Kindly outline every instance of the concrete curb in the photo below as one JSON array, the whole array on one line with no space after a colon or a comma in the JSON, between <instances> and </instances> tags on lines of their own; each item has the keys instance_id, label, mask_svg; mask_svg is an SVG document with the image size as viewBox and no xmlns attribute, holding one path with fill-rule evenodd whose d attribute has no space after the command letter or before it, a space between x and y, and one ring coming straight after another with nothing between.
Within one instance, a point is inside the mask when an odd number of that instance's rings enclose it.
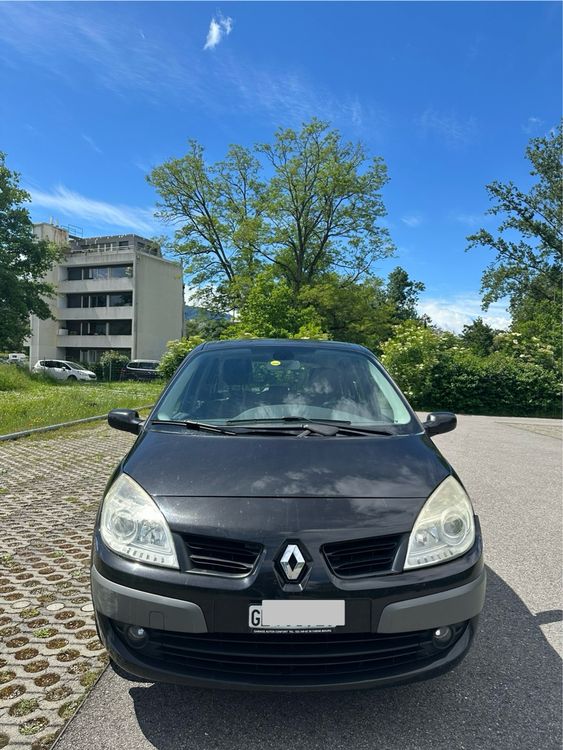
<instances>
[{"instance_id":1,"label":"concrete curb","mask_svg":"<svg viewBox=\"0 0 563 750\"><path fill-rule=\"evenodd\" d=\"M5 435L0 435L0 441L16 440L28 436L52 431L66 427L81 424L102 420L107 418L108 414L106 414L79 419L53 425L25 430ZM136 407L136 408L141 410L146 409L151 409L153 404Z\"/></svg>"}]
</instances>

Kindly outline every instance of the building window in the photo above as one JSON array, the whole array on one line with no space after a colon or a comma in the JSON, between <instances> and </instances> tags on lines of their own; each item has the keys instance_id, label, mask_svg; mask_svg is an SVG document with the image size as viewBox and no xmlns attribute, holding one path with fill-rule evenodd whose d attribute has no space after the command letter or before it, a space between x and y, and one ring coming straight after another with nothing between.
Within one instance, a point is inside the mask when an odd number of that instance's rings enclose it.
<instances>
[{"instance_id":1,"label":"building window","mask_svg":"<svg viewBox=\"0 0 563 750\"><path fill-rule=\"evenodd\" d=\"M108 295L108 306L132 306L132 292L130 291L128 292L116 293L112 293Z\"/></svg>"},{"instance_id":2,"label":"building window","mask_svg":"<svg viewBox=\"0 0 563 750\"><path fill-rule=\"evenodd\" d=\"M67 321L63 327L67 329L69 335L81 335L81 321Z\"/></svg>"},{"instance_id":3,"label":"building window","mask_svg":"<svg viewBox=\"0 0 563 750\"><path fill-rule=\"evenodd\" d=\"M121 265L103 266L73 267L67 267L67 276L68 280L106 280L110 278L132 278L133 274L133 268L132 264L119 264Z\"/></svg>"},{"instance_id":4,"label":"building window","mask_svg":"<svg viewBox=\"0 0 563 750\"><path fill-rule=\"evenodd\" d=\"M89 275L88 278L94 280L104 280L108 279L109 275L109 269L105 265L100 267L96 267L88 268Z\"/></svg>"},{"instance_id":5,"label":"building window","mask_svg":"<svg viewBox=\"0 0 563 750\"><path fill-rule=\"evenodd\" d=\"M107 307L107 294L93 294L89 296L89 307ZM88 306L87 304L83 306Z\"/></svg>"},{"instance_id":6,"label":"building window","mask_svg":"<svg viewBox=\"0 0 563 750\"><path fill-rule=\"evenodd\" d=\"M80 308L82 305L82 295L78 294L68 294L66 298L66 304L67 308Z\"/></svg>"},{"instance_id":7,"label":"building window","mask_svg":"<svg viewBox=\"0 0 563 750\"><path fill-rule=\"evenodd\" d=\"M131 264L125 265L118 265L110 267L110 278L131 278L133 274L133 268Z\"/></svg>"},{"instance_id":8,"label":"building window","mask_svg":"<svg viewBox=\"0 0 563 750\"><path fill-rule=\"evenodd\" d=\"M107 335L107 321L88 321L88 335Z\"/></svg>"},{"instance_id":9,"label":"building window","mask_svg":"<svg viewBox=\"0 0 563 750\"><path fill-rule=\"evenodd\" d=\"M109 335L131 335L132 331L132 320L114 320L109 322Z\"/></svg>"},{"instance_id":10,"label":"building window","mask_svg":"<svg viewBox=\"0 0 563 750\"><path fill-rule=\"evenodd\" d=\"M129 241L127 240L123 241L119 241L118 245L120 246L118 247L128 247L129 245Z\"/></svg>"}]
</instances>

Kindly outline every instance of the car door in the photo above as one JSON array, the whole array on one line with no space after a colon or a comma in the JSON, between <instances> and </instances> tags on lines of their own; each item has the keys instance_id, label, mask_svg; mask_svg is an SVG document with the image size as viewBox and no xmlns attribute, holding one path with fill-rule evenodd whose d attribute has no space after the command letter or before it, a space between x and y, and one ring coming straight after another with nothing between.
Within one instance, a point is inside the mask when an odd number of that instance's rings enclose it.
<instances>
[{"instance_id":1,"label":"car door","mask_svg":"<svg viewBox=\"0 0 563 750\"><path fill-rule=\"evenodd\" d=\"M55 379L60 380L66 380L69 374L65 368L64 362L56 361L52 361L52 374Z\"/></svg>"},{"instance_id":2,"label":"car door","mask_svg":"<svg viewBox=\"0 0 563 750\"><path fill-rule=\"evenodd\" d=\"M48 376L52 378L56 378L56 373L55 369L56 363L51 360L45 360L43 364L43 373Z\"/></svg>"}]
</instances>

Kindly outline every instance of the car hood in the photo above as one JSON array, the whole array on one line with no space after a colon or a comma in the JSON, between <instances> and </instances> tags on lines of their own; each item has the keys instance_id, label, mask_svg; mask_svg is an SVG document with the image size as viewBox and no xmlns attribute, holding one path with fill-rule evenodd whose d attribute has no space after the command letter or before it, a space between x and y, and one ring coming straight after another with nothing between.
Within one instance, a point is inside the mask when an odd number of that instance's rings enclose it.
<instances>
[{"instance_id":1,"label":"car hood","mask_svg":"<svg viewBox=\"0 0 563 750\"><path fill-rule=\"evenodd\" d=\"M150 429L142 433L121 468L154 497L192 497L251 498L278 497L323 498L427 498L435 487L453 470L425 434L364 438L343 437L243 436L219 436L189 431Z\"/></svg>"}]
</instances>

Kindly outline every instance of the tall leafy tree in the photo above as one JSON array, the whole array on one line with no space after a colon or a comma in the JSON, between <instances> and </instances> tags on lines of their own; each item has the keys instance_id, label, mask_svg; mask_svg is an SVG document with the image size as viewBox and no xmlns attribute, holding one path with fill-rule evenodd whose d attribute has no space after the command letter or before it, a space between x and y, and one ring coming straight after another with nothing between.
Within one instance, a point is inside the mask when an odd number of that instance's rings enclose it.
<instances>
[{"instance_id":1,"label":"tall leafy tree","mask_svg":"<svg viewBox=\"0 0 563 750\"><path fill-rule=\"evenodd\" d=\"M248 150L240 146L231 146L225 159L214 164L208 164L205 159L203 146L191 139L186 156L167 161L153 170L147 178L161 196L157 205L159 217L176 227L173 249L186 260L186 270L194 285L216 285L233 282L240 276L251 276L260 269L260 262L257 257L262 231L261 209L258 202L264 188L259 178L259 162Z\"/></svg>"},{"instance_id":2,"label":"tall leafy tree","mask_svg":"<svg viewBox=\"0 0 563 750\"><path fill-rule=\"evenodd\" d=\"M30 331L29 320L30 314L34 314L43 320L51 316L46 298L53 294L53 287L43 280L46 273L50 270L57 256L57 250L49 243L37 240L33 233L33 226L28 209L23 205L31 200L29 194L19 187L19 175L7 167L5 154L0 151L0 350L19 350Z\"/></svg>"},{"instance_id":3,"label":"tall leafy tree","mask_svg":"<svg viewBox=\"0 0 563 750\"><path fill-rule=\"evenodd\" d=\"M424 283L410 279L407 272L402 267L397 267L389 274L386 287L386 297L388 302L393 308L395 318L399 321L417 318L417 305L419 296L425 289Z\"/></svg>"},{"instance_id":4,"label":"tall leafy tree","mask_svg":"<svg viewBox=\"0 0 563 750\"><path fill-rule=\"evenodd\" d=\"M287 129L277 131L272 143L261 144L251 151L239 145L231 146L225 159L214 164L207 164L202 146L193 140L189 144L188 153L182 158L169 160L153 170L148 179L160 195L159 216L176 226L174 250L185 258L192 283L203 288L212 286L220 297L225 294L239 304L250 290L255 275L271 265L277 278L284 278L296 300L301 289L329 271L336 271L353 280L369 276L375 260L392 253L393 247L386 229L378 223L385 211L380 191L388 179L382 158L368 158L362 144L344 142L338 131L317 120L313 120L298 131Z\"/></svg>"},{"instance_id":5,"label":"tall leafy tree","mask_svg":"<svg viewBox=\"0 0 563 750\"><path fill-rule=\"evenodd\" d=\"M498 332L485 322L481 317L477 317L472 323L464 325L460 336L465 345L476 354L483 357L487 356L493 351L494 339Z\"/></svg>"},{"instance_id":6,"label":"tall leafy tree","mask_svg":"<svg viewBox=\"0 0 563 750\"><path fill-rule=\"evenodd\" d=\"M504 183L496 181L486 186L492 205L488 212L502 219L495 234L483 228L468 238L470 248L483 246L495 250L495 258L485 271L482 278L483 304L485 309L493 302L505 296L509 298L513 319L527 318L536 302L545 311L546 306L557 311L556 315L560 320L563 240L563 175L562 171L563 131L561 124L547 136L532 138L525 152L531 166L530 173L535 181L527 193L512 182Z\"/></svg>"},{"instance_id":7,"label":"tall leafy tree","mask_svg":"<svg viewBox=\"0 0 563 750\"><path fill-rule=\"evenodd\" d=\"M369 275L376 260L391 254L393 247L386 228L377 223L386 213L380 192L388 179L385 164L380 157L368 158L362 143L344 142L338 130L330 129L328 123L314 119L299 130L281 129L276 132L273 143L258 145L258 152L266 158L273 173L264 192L264 212L269 231L261 254L277 266L292 288L297 292L327 271L336 271L355 281Z\"/></svg>"}]
</instances>

